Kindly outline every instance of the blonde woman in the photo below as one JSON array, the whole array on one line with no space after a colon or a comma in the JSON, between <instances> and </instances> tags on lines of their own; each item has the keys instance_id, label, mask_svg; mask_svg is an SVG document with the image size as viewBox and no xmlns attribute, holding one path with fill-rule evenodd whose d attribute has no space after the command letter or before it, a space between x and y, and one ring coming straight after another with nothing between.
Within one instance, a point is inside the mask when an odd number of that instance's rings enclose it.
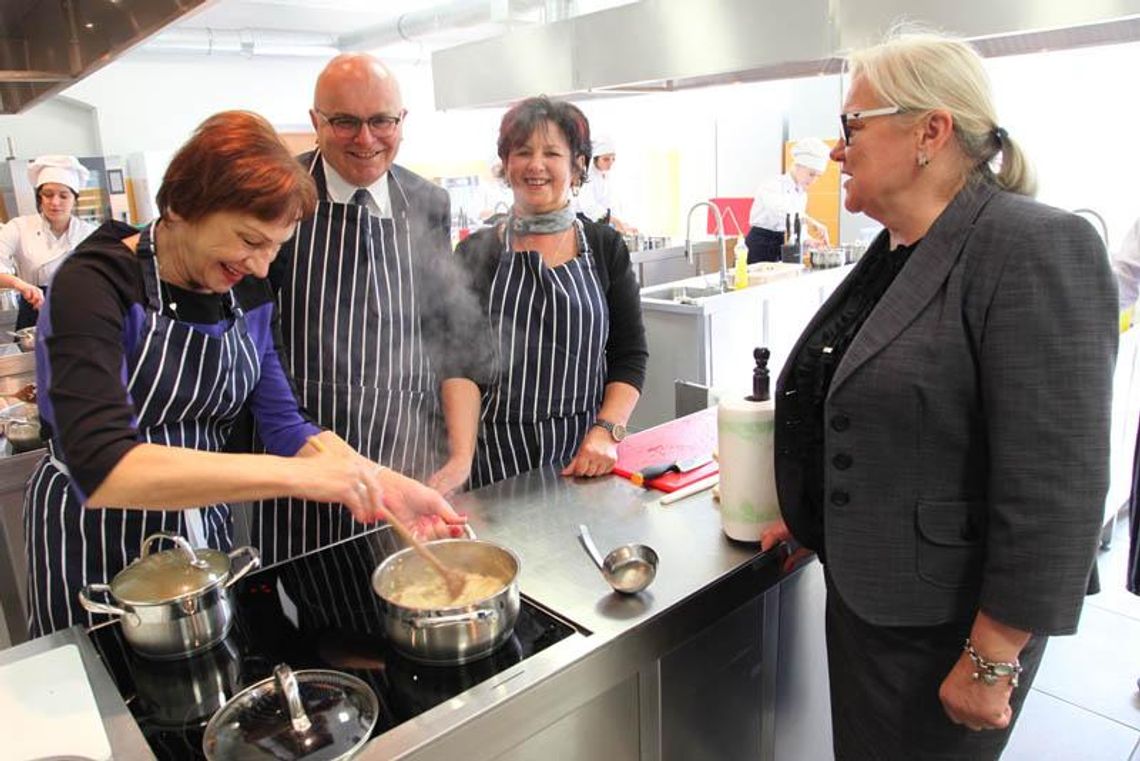
<instances>
[{"instance_id":1,"label":"blonde woman","mask_svg":"<svg viewBox=\"0 0 1140 761\"><path fill-rule=\"evenodd\" d=\"M830 157L842 165L847 210L865 213L885 225L865 257L805 329L782 372L777 389L777 480L786 529L770 532L764 546L790 534L820 554L827 582L827 635L836 759L995 759L1000 755L1040 661L1047 636L1074 633L1088 582L1108 483L1109 403L1117 338L1116 291L1101 239L1084 219L1033 201L1033 176L1015 138L1000 125L980 57L964 42L931 35L900 35L850 57L850 86L841 117L843 138Z\"/></svg>"}]
</instances>

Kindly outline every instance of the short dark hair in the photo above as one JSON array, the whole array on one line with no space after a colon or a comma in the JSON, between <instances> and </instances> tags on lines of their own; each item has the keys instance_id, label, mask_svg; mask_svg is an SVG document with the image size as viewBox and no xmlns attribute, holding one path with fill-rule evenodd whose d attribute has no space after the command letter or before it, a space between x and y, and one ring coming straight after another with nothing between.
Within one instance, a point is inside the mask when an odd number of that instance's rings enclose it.
<instances>
[{"instance_id":1,"label":"short dark hair","mask_svg":"<svg viewBox=\"0 0 1140 761\"><path fill-rule=\"evenodd\" d=\"M551 99L546 96L538 96L525 99L512 106L502 118L497 145L498 155L503 164L500 172L504 171L510 152L526 143L534 131L549 121L557 126L567 141L571 151L571 163L574 179L581 183L586 181L587 168L591 160L591 142L589 122L581 110L569 102ZM578 160L579 156L585 158L580 167Z\"/></svg>"},{"instance_id":2,"label":"short dark hair","mask_svg":"<svg viewBox=\"0 0 1140 761\"><path fill-rule=\"evenodd\" d=\"M309 216L314 212L317 200L316 187L308 173L281 141L273 127L262 117L252 112L235 110L218 113L205 120L175 155L166 171L156 199L160 214L174 212L187 221L197 221L213 213L225 211L249 214L260 220L270 222L292 217L298 219Z\"/></svg>"}]
</instances>

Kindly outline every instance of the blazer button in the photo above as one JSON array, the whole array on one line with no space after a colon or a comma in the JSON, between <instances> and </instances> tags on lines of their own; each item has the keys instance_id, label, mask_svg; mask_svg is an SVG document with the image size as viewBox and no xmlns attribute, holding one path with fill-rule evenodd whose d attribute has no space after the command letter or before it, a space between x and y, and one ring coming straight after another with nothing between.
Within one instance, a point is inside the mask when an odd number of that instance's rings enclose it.
<instances>
[{"instance_id":1,"label":"blazer button","mask_svg":"<svg viewBox=\"0 0 1140 761\"><path fill-rule=\"evenodd\" d=\"M848 492L841 490L832 490L830 497L830 501L837 506L843 506L848 504L850 500Z\"/></svg>"},{"instance_id":2,"label":"blazer button","mask_svg":"<svg viewBox=\"0 0 1140 761\"><path fill-rule=\"evenodd\" d=\"M850 420L846 415L838 414L831 418L830 422L832 429L838 432L846 431L850 426Z\"/></svg>"},{"instance_id":3,"label":"blazer button","mask_svg":"<svg viewBox=\"0 0 1140 761\"><path fill-rule=\"evenodd\" d=\"M835 468L839 470L846 470L850 468L853 463L852 457L847 453L842 452L837 454L832 458L832 463Z\"/></svg>"}]
</instances>

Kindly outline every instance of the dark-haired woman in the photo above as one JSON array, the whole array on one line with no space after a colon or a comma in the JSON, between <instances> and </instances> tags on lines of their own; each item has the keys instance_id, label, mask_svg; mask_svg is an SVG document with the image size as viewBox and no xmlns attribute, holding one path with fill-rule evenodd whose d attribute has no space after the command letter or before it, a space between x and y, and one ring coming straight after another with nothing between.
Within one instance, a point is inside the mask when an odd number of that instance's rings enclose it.
<instances>
[{"instance_id":1,"label":"dark-haired woman","mask_svg":"<svg viewBox=\"0 0 1140 761\"><path fill-rule=\"evenodd\" d=\"M470 479L473 486L485 485L543 465L563 464L563 475L596 476L611 472L625 425L637 401L644 378L647 356L638 287L622 237L612 228L578 220L570 203L571 192L585 180L591 145L588 121L574 105L541 97L521 101L503 116L498 143L503 172L514 198L506 223L478 232L460 244L456 255L470 274L486 316L496 357L494 372L476 385L473 379L451 378L443 383L443 405L463 405L472 436L479 435Z\"/></svg>"},{"instance_id":2,"label":"dark-haired woman","mask_svg":"<svg viewBox=\"0 0 1140 761\"><path fill-rule=\"evenodd\" d=\"M26 546L29 571L29 630L33 637L93 619L77 604L76 593L84 584L108 581L139 555L142 539L158 530L181 534L194 545L229 550L232 543L228 502L289 495L345 505L359 521L374 522L385 507L410 520L421 518L429 533L458 518L438 493L358 455L334 434L322 431L303 416L275 346L272 293L263 278L280 245L315 205L314 184L262 118L247 112L225 112L206 120L172 160L157 197L161 217L141 231L113 221L95 231L59 269L41 317L36 359L41 417L49 437L48 452L29 479L25 497ZM242 455L221 453L239 409L249 403L269 455Z\"/></svg>"}]
</instances>

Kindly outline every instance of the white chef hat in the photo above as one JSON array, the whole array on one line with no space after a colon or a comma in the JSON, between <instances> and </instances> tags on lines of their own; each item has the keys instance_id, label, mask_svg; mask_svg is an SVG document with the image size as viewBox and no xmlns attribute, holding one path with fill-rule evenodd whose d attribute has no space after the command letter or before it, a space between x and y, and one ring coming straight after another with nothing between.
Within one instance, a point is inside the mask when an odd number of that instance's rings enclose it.
<instances>
[{"instance_id":1,"label":"white chef hat","mask_svg":"<svg viewBox=\"0 0 1140 761\"><path fill-rule=\"evenodd\" d=\"M46 183L61 183L76 192L85 187L90 172L74 156L64 155L46 155L37 158L30 164L27 171L29 179L33 188L37 188Z\"/></svg>"},{"instance_id":2,"label":"white chef hat","mask_svg":"<svg viewBox=\"0 0 1140 761\"><path fill-rule=\"evenodd\" d=\"M608 135L598 135L592 139L591 146L592 157L596 157L616 153L614 140Z\"/></svg>"},{"instance_id":3,"label":"white chef hat","mask_svg":"<svg viewBox=\"0 0 1140 761\"><path fill-rule=\"evenodd\" d=\"M794 144L792 151L794 163L819 172L824 172L828 165L830 149L822 140L814 137L802 138Z\"/></svg>"}]
</instances>

